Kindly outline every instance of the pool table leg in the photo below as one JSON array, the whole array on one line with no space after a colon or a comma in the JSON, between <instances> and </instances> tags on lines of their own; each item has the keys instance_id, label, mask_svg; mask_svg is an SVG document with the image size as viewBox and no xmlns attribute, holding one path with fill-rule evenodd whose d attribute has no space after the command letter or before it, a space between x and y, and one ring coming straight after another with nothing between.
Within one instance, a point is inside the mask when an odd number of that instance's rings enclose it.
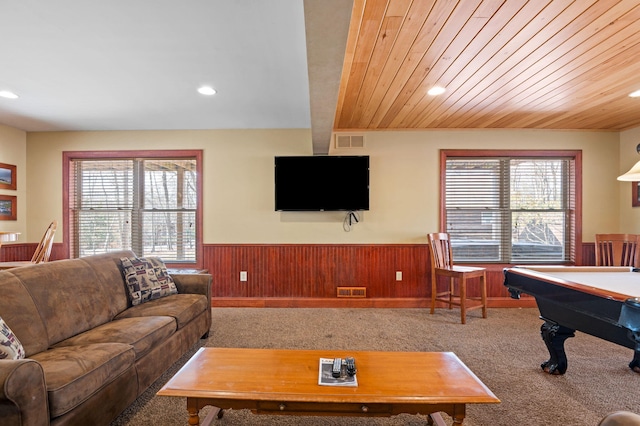
<instances>
[{"instance_id":1,"label":"pool table leg","mask_svg":"<svg viewBox=\"0 0 640 426\"><path fill-rule=\"evenodd\" d=\"M629 368L635 372L640 373L640 331L630 331L629 336L635 343L634 356L632 360L629 364Z\"/></svg>"},{"instance_id":2,"label":"pool table leg","mask_svg":"<svg viewBox=\"0 0 640 426\"><path fill-rule=\"evenodd\" d=\"M546 320L541 327L541 336L545 343L550 355L550 359L541 364L541 368L547 373L555 375L561 375L566 372L568 363L564 347L565 340L575 336L575 330L569 328Z\"/></svg>"}]
</instances>

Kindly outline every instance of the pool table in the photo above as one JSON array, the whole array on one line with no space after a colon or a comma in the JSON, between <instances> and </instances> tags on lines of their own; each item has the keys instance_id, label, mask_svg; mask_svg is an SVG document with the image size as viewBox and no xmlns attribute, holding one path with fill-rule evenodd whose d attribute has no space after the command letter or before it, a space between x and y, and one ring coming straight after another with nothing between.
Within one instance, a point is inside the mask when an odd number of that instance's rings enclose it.
<instances>
[{"instance_id":1,"label":"pool table","mask_svg":"<svg viewBox=\"0 0 640 426\"><path fill-rule=\"evenodd\" d=\"M551 357L541 365L543 370L551 374L564 374L567 369L567 359L564 347L565 340L574 336L577 330L634 350L634 356L628 367L640 374L640 274L639 269L628 267L532 266L518 266L504 269L504 283L513 298L519 298L522 293L535 297L542 321L541 334Z\"/></svg>"}]
</instances>

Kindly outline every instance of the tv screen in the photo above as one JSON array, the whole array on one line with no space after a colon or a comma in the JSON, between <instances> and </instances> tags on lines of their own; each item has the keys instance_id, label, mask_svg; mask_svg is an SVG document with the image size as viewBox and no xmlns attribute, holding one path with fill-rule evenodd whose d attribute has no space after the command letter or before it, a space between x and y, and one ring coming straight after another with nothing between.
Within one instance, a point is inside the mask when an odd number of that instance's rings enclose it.
<instances>
[{"instance_id":1,"label":"tv screen","mask_svg":"<svg viewBox=\"0 0 640 426\"><path fill-rule=\"evenodd\" d=\"M369 210L369 156L277 156L275 160L275 211L344 211Z\"/></svg>"}]
</instances>

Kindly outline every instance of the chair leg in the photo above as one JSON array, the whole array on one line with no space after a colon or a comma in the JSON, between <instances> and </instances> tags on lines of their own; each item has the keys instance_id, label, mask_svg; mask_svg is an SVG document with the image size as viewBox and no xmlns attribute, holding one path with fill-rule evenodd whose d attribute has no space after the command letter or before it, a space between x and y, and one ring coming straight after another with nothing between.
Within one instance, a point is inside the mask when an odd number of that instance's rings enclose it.
<instances>
[{"instance_id":1,"label":"chair leg","mask_svg":"<svg viewBox=\"0 0 640 426\"><path fill-rule=\"evenodd\" d=\"M483 318L487 318L487 304L486 297L487 299L486 281L486 277L484 273L480 278L481 289L482 309L482 316Z\"/></svg>"},{"instance_id":2,"label":"chair leg","mask_svg":"<svg viewBox=\"0 0 640 426\"><path fill-rule=\"evenodd\" d=\"M453 306L452 301L453 303L454 291L454 281L452 277L449 277L448 282L448 288L449 294L448 292L449 300L449 304L448 308L451 310Z\"/></svg>"},{"instance_id":3,"label":"chair leg","mask_svg":"<svg viewBox=\"0 0 640 426\"><path fill-rule=\"evenodd\" d=\"M464 276L459 279L459 283L460 299L461 319L461 323L464 324L466 323L466 279Z\"/></svg>"},{"instance_id":4,"label":"chair leg","mask_svg":"<svg viewBox=\"0 0 640 426\"><path fill-rule=\"evenodd\" d=\"M431 302L431 307L430 314L434 314L435 310L436 297L437 291L437 278L435 274L436 273L432 273L432 277Z\"/></svg>"}]
</instances>

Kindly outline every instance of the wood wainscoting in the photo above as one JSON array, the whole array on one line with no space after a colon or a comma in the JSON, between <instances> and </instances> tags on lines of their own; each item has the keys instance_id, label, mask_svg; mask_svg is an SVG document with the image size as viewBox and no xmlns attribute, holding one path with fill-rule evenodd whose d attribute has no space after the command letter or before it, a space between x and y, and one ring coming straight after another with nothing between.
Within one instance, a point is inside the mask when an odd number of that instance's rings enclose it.
<instances>
[{"instance_id":1,"label":"wood wainscoting","mask_svg":"<svg viewBox=\"0 0 640 426\"><path fill-rule=\"evenodd\" d=\"M428 247L424 245L399 244L393 245L298 244L226 244L222 245L204 245L204 267L213 275L212 306L373 306L424 306L428 293L426 278L428 274ZM337 298L337 287L366 287L366 298ZM240 271L247 271L247 281L240 281ZM402 271L402 281L396 281L396 271Z\"/></svg>"},{"instance_id":2,"label":"wood wainscoting","mask_svg":"<svg viewBox=\"0 0 640 426\"><path fill-rule=\"evenodd\" d=\"M430 302L430 262L428 245L424 244L225 244L217 245L207 244L204 248L204 267L213 275L212 296L212 307L238 307L242 306L263 307L428 307ZM503 265L483 264L487 269L487 281L488 303L489 307L535 307L534 299L525 295L519 300L512 299L503 283ZM366 298L341 298L336 295L337 287L366 287ZM240 271L247 271L247 281L240 281ZM396 274L399 270L402 274L402 281L396 280Z\"/></svg>"},{"instance_id":3,"label":"wood wainscoting","mask_svg":"<svg viewBox=\"0 0 640 426\"><path fill-rule=\"evenodd\" d=\"M17 243L15 244L3 244L0 248L0 261L5 262L30 261L39 243ZM65 250L62 243L54 243L51 250L50 261L63 259L66 258Z\"/></svg>"},{"instance_id":4,"label":"wood wainscoting","mask_svg":"<svg viewBox=\"0 0 640 426\"><path fill-rule=\"evenodd\" d=\"M430 302L430 262L427 244L205 244L203 248L203 268L213 275L212 294L212 307L370 307L393 308L428 307ZM525 295L519 300L511 299L503 283L503 268L510 265L483 264L487 269L488 306L493 307L535 307L535 299ZM30 260L37 243L5 244L0 249L0 261ZM366 287L366 297L337 297L337 287ZM582 265L593 265L595 261L594 243L582 243ZM64 246L56 243L53 247L51 260L64 259ZM247 271L247 281L240 281L240 271ZM402 271L402 281L396 281L396 271Z\"/></svg>"}]
</instances>

